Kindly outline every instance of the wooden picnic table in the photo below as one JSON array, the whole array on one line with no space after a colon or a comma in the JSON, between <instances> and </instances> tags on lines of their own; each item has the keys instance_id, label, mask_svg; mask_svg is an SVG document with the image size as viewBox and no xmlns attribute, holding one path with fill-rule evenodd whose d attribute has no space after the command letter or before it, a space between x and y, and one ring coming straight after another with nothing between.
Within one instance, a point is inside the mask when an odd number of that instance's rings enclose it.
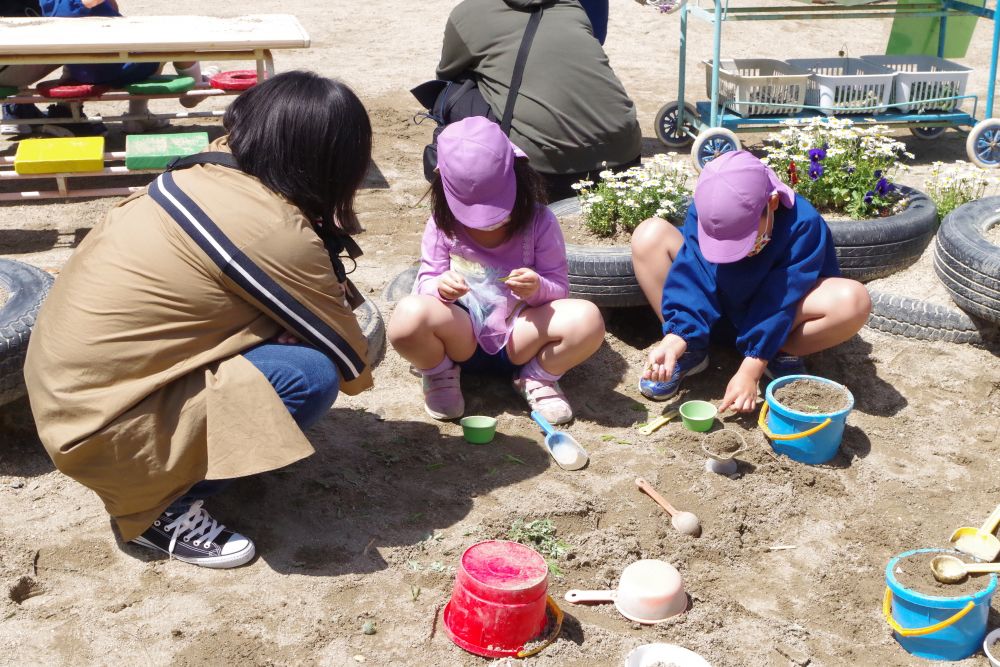
<instances>
[{"instance_id":1,"label":"wooden picnic table","mask_svg":"<svg viewBox=\"0 0 1000 667\"><path fill-rule=\"evenodd\" d=\"M261 78L274 72L270 50L306 48L310 45L309 35L293 15L268 14L231 17L187 16L145 16L66 18L0 18L0 64L45 64L185 61L206 59L219 60L256 60Z\"/></svg>"}]
</instances>

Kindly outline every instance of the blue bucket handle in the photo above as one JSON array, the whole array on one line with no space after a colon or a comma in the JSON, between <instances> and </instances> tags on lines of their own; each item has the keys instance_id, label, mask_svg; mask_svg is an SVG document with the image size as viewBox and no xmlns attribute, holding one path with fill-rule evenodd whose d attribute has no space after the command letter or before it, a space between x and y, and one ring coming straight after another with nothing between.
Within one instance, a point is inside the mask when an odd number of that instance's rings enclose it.
<instances>
[{"instance_id":1,"label":"blue bucket handle","mask_svg":"<svg viewBox=\"0 0 1000 667\"><path fill-rule=\"evenodd\" d=\"M828 426L832 423L832 419L828 417L822 422L816 426L802 432L783 435L776 434L770 431L766 423L766 418L769 408L769 404L765 401L762 405L758 421L758 425L761 429L765 436L772 440L785 441L795 440L808 437L820 431Z\"/></svg>"},{"instance_id":2,"label":"blue bucket handle","mask_svg":"<svg viewBox=\"0 0 1000 667\"><path fill-rule=\"evenodd\" d=\"M921 628L904 628L892 617L891 610L891 604L893 596L891 589L887 586L884 596L883 603L883 613L888 623L896 633L904 637L922 636L934 633L946 628L956 623L969 613L975 606L975 602L970 600L962 609L949 618L932 625Z\"/></svg>"}]
</instances>

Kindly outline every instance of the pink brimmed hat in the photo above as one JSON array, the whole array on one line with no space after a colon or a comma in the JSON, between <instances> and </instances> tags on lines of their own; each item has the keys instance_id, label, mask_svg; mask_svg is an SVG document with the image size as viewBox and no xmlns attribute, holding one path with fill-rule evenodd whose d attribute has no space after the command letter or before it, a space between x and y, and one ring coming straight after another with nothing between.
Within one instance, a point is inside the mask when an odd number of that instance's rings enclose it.
<instances>
[{"instance_id":1,"label":"pink brimmed hat","mask_svg":"<svg viewBox=\"0 0 1000 667\"><path fill-rule=\"evenodd\" d=\"M465 226L478 229L490 227L504 220L512 211L516 196L516 180L513 163L517 157L526 157L522 151L513 145L497 124L483 117L470 117L448 125L438 137L438 167L447 203L455 218Z\"/></svg>"},{"instance_id":2,"label":"pink brimmed hat","mask_svg":"<svg viewBox=\"0 0 1000 667\"><path fill-rule=\"evenodd\" d=\"M697 213L699 246L706 260L715 263L731 263L744 258L754 245L760 220L765 211L765 205L772 194L777 194L782 206L793 207L795 195L791 188L782 182L772 170L748 151L726 152L706 164L695 186L694 201Z\"/></svg>"}]
</instances>

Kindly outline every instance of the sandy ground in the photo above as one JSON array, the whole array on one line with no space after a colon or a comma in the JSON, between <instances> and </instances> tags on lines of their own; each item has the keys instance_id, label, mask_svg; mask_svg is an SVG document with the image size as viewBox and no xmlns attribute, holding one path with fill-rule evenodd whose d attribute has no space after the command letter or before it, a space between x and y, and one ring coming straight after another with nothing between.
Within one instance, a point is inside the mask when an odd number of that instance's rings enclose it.
<instances>
[{"instance_id":1,"label":"sandy ground","mask_svg":"<svg viewBox=\"0 0 1000 667\"><path fill-rule=\"evenodd\" d=\"M448 640L436 615L448 598L458 557L474 541L504 536L515 519L549 517L570 549L549 589L558 600L568 588L614 587L622 568L640 557L663 558L679 568L692 603L688 612L656 627L640 627L621 618L610 605L568 608L562 637L532 661L539 665L620 665L630 648L650 641L674 642L697 651L715 665L918 665L894 642L880 613L887 559L910 548L944 546L954 527L979 524L999 500L1000 388L996 350L909 341L864 330L858 338L809 360L813 372L846 383L856 398L839 455L828 465L810 467L774 457L750 418L728 420L725 427L742 431L750 444L732 478L706 473L698 438L674 423L645 438L634 429L663 408L636 397L636 370L657 333L652 316L639 310L612 313L606 345L563 381L579 417L570 430L592 453L588 469L563 472L548 457L522 403L501 380L467 383L468 412L497 415L500 435L487 447L465 445L456 424L436 424L423 415L418 382L392 350L375 373L377 389L339 403L309 434L318 454L285 470L242 481L209 505L215 516L255 539L261 556L246 568L222 572L195 568L116 543L97 496L55 471L34 437L23 429L23 405L4 408L0 458L0 663L22 665L167 664L480 665L489 662L461 651ZM375 170L359 200L366 252L355 279L377 299L387 281L414 261L425 216L419 152L431 129L412 123L417 106L405 90L432 75L450 1L286 2L279 7L253 0L238 4L240 13L296 13L313 38L312 49L275 55L279 69L302 67L341 77L359 90L376 127ZM678 21L631 2L614 0L607 49L613 65L639 107L647 155L660 150L650 125L658 106L675 97ZM725 24L723 52L731 56L797 57L881 52L890 26L887 21L815 22ZM114 199L0 206L0 254L57 270ZM667 518L632 482L641 474L677 505L700 515L705 533L696 539L673 532ZM918 159L904 182L918 186L930 161L964 159L964 135L952 131L931 144L908 139ZM738 361L734 353L717 350L710 371L688 381L682 397L719 400ZM711 52L710 27L691 21L688 89L703 94L702 60ZM981 24L968 63L976 68L969 91L984 93L989 24ZM204 4L181 0L167 7L151 1L122 3L127 14L198 14ZM916 295L931 291L927 269L897 287ZM361 634L367 620L377 623L376 635ZM962 665L985 665L982 655Z\"/></svg>"}]
</instances>

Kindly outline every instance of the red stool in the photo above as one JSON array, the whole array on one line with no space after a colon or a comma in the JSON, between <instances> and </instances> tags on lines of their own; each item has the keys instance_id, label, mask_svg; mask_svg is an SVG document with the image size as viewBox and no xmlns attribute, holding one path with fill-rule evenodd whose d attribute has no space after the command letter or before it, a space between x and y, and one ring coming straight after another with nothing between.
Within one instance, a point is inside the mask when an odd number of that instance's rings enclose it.
<instances>
[{"instance_id":1,"label":"red stool","mask_svg":"<svg viewBox=\"0 0 1000 667\"><path fill-rule=\"evenodd\" d=\"M65 80L61 81L55 81L45 82L38 84L37 89L38 93L44 97L57 99L80 98L87 98L96 97L110 90L110 86L103 85L82 83L70 80Z\"/></svg>"},{"instance_id":2,"label":"red stool","mask_svg":"<svg viewBox=\"0 0 1000 667\"><path fill-rule=\"evenodd\" d=\"M227 91L240 91L248 89L257 84L257 72L254 70L235 70L233 71L220 72L210 78L210 87Z\"/></svg>"}]
</instances>

